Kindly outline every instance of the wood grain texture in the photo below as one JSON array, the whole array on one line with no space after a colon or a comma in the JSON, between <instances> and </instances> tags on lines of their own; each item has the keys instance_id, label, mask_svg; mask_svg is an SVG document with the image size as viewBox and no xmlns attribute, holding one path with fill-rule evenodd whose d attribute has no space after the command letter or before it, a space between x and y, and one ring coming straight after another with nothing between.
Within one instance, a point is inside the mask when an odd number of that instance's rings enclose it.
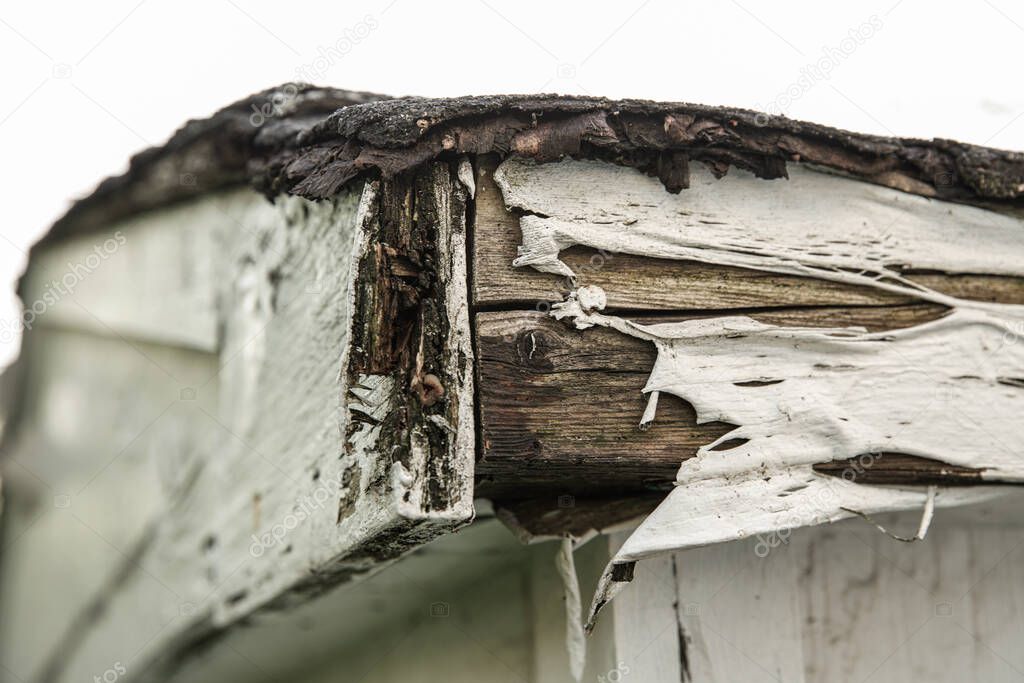
<instances>
[{"instance_id":1,"label":"wood grain texture","mask_svg":"<svg viewBox=\"0 0 1024 683\"><path fill-rule=\"evenodd\" d=\"M696 454L697 448L730 431L724 423L696 424L694 412L687 402L662 394L657 421L647 432L637 428L646 400L641 393L657 354L652 344L599 327L581 332L534 311L478 312L477 329L481 446L477 467L478 495L508 499L547 496L554 510L558 495L618 496L671 488L681 461ZM934 319L942 314L942 307L921 304L880 307L814 308L756 312L750 315L764 323L817 326L860 325L872 330L898 329ZM866 483L972 483L978 473L892 453L873 459L869 468L853 467L855 480ZM541 533L551 532L550 526L539 522L542 512L521 511L522 527ZM847 477L848 463L822 464L821 471ZM688 316L634 317L639 322L683 320ZM586 420L571 419L576 412L588 415Z\"/></svg>"},{"instance_id":2,"label":"wood grain texture","mask_svg":"<svg viewBox=\"0 0 1024 683\"><path fill-rule=\"evenodd\" d=\"M494 158L483 158L477 166L473 288L479 344L481 456L478 465L479 494L499 498L507 522L522 536L553 534L582 526L600 528L650 504L650 491L669 491L683 461L731 429L726 423L698 424L689 403L663 392L656 422L648 432L637 429L646 402L641 394L657 356L654 347L594 328L583 333L549 322L544 315L578 285L597 285L606 291L609 307L638 322L663 322L720 315L723 310L742 312L763 323L815 327L863 326L872 331L901 329L938 318L946 308L912 301L912 288L889 292L857 273L850 278L802 277L785 262L773 272L743 260L758 252L802 255L842 269L861 257L947 296L1001 303L1024 303L1024 278L1013 277L1021 266L1010 254L1020 250L1019 223L1012 216L937 202L802 169L789 181L766 182L746 176L715 181L696 174L697 184L678 196L669 196L657 182L634 171L595 162L541 164L506 159L496 183ZM957 467L897 452L871 453L866 467L858 458L815 465L816 471L863 484L974 485L983 477L979 468ZM564 512L561 501L579 496L584 524ZM970 275L922 271L930 266L956 270L963 264ZM980 239L967 262L958 258ZM714 253L717 236L725 246L722 254ZM524 242L520 222L533 231ZM720 450L743 444L737 440L720 445ZM518 256L525 266L511 267Z\"/></svg>"},{"instance_id":3,"label":"wood grain texture","mask_svg":"<svg viewBox=\"0 0 1024 683\"><path fill-rule=\"evenodd\" d=\"M607 292L609 309L654 310L705 310L822 305L861 305L906 303L908 298L868 287L847 285L813 278L776 274L740 268L599 251L578 245L565 250L560 257L576 274L577 285L598 285ZM497 158L481 157L477 167L473 256L474 279L472 285L473 304L479 307L519 307L546 312L553 303L561 302L574 286L569 278L511 265L521 241L520 213L508 210L493 176ZM959 298L1024 304L1024 280L990 275L952 275L930 272L914 272L911 277L915 282Z\"/></svg>"},{"instance_id":4,"label":"wood grain texture","mask_svg":"<svg viewBox=\"0 0 1024 683\"><path fill-rule=\"evenodd\" d=\"M627 525L633 524L654 509L664 498L664 493L651 493L624 498L608 497L579 497L569 494L553 495L503 502L495 506L495 514L524 544L564 538L566 534L576 538L588 538L595 533L607 533Z\"/></svg>"},{"instance_id":5,"label":"wood grain texture","mask_svg":"<svg viewBox=\"0 0 1024 683\"><path fill-rule=\"evenodd\" d=\"M602 330L583 337L579 333L538 313L482 313L477 316L479 391L482 443L477 467L478 495L500 495L526 491L564 494L633 491L668 488L682 458L694 451L717 431L712 427L696 428L693 410L681 401L664 402L664 428L641 432L636 427L645 402L641 394L655 356L654 347ZM572 420L573 412L586 410L588 420ZM728 430L720 426L718 435Z\"/></svg>"}]
</instances>

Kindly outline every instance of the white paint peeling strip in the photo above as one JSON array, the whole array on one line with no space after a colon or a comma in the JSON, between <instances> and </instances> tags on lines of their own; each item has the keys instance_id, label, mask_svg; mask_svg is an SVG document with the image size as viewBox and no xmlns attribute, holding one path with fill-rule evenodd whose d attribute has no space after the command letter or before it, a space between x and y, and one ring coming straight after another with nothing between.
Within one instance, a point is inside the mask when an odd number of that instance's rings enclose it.
<instances>
[{"instance_id":1,"label":"white paint peeling strip","mask_svg":"<svg viewBox=\"0 0 1024 683\"><path fill-rule=\"evenodd\" d=\"M465 188L470 198L475 198L475 180L472 166L468 158L462 158L459 162L457 172L458 179Z\"/></svg>"},{"instance_id":2,"label":"white paint peeling strip","mask_svg":"<svg viewBox=\"0 0 1024 683\"><path fill-rule=\"evenodd\" d=\"M995 487L944 489L864 485L814 472L815 464L893 451L981 470L984 480L1024 483L1024 423L1019 418L1024 407L1024 345L1009 342L1024 325L1024 307L957 300L904 279L896 269L905 266L946 271L1024 275L1024 224L1013 218L971 207L957 206L795 168L788 183L768 183L739 173L712 185L701 175L679 196L667 194L656 181L631 170L596 162L569 161L542 166L507 160L495 174L508 204L533 213L522 218L523 243L514 264L572 276L558 253L574 245L661 258L690 260L869 286L950 306L946 317L906 329L873 334L858 328L810 328L767 325L742 315L645 326L601 313L606 297L597 287L582 287L551 312L582 329L600 325L653 343L659 353L644 391L651 397L639 425L647 428L655 419L659 394L668 392L693 404L699 423L721 421L739 426L681 463L675 489L627 540L605 572L590 617L623 586L611 579L611 567L658 554L860 515L923 508L917 539L925 535L936 505L959 505L999 494Z\"/></svg>"},{"instance_id":3,"label":"white paint peeling strip","mask_svg":"<svg viewBox=\"0 0 1024 683\"><path fill-rule=\"evenodd\" d=\"M945 490L930 495L918 489L861 485L813 472L814 464L884 452L904 453L982 470L983 479L1024 482L1024 464L1018 447L1024 442L1024 392L1009 379L1024 376L1024 344L1006 344L1007 333L1024 325L1021 307L963 304L943 318L907 329L874 334L851 328L818 329L766 325L741 315L646 326L581 308L576 295L553 311L557 317L571 317L579 328L601 325L654 343L659 353L644 391L674 394L694 405L699 423L718 421L740 425L681 463L676 487L623 546L613 562L630 562L658 553L742 538L779 529L832 522L857 512L872 514L938 504L963 504L992 494L981 488ZM641 423L653 422L656 405L651 401ZM740 444L724 450L713 450L729 442Z\"/></svg>"},{"instance_id":4,"label":"white paint peeling strip","mask_svg":"<svg viewBox=\"0 0 1024 683\"><path fill-rule=\"evenodd\" d=\"M924 198L791 165L788 180L764 181L737 169L718 181L702 165L693 165L690 188L677 195L666 192L658 180L631 169L602 162L569 160L545 165L511 158L500 165L494 175L507 205L531 213L520 220L524 240L514 264L570 277L574 272L558 258L560 251L579 244L600 250L671 259L682 259L816 277L823 271L833 271L836 280L845 273L860 274L857 285L882 272L897 277L893 269L903 266L947 272L1024 275L1024 227L1019 219L978 208Z\"/></svg>"},{"instance_id":5,"label":"white paint peeling strip","mask_svg":"<svg viewBox=\"0 0 1024 683\"><path fill-rule=\"evenodd\" d=\"M556 567L562 582L566 614L566 640L571 673L575 681L581 682L586 658L586 644L582 619L582 605L578 580L574 560L575 543L572 538L567 537L562 540L556 559Z\"/></svg>"}]
</instances>

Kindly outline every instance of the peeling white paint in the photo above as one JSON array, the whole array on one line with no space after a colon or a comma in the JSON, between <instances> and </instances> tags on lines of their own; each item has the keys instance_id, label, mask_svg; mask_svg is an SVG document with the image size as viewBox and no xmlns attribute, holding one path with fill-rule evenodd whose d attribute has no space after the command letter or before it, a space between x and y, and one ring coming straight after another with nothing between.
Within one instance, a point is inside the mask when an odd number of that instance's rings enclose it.
<instances>
[{"instance_id":1,"label":"peeling white paint","mask_svg":"<svg viewBox=\"0 0 1024 683\"><path fill-rule=\"evenodd\" d=\"M511 158L500 165L493 175L507 205L530 213L520 219L524 240L514 264L566 276L575 275L557 254L575 244L600 250L660 258L695 261L814 277L830 271L833 279L859 285L883 273L901 286L915 287L892 271L901 265L953 273L1024 275L1024 227L1019 219L978 208L934 200L790 165L788 180L764 181L737 169L718 181L701 165L693 166L690 188L677 195L666 192L660 182L633 169L596 161L569 160L545 165Z\"/></svg>"},{"instance_id":2,"label":"peeling white paint","mask_svg":"<svg viewBox=\"0 0 1024 683\"><path fill-rule=\"evenodd\" d=\"M469 197L474 199L476 189L473 169L470 160L464 157L459 162L457 170L457 178L464 187Z\"/></svg>"},{"instance_id":3,"label":"peeling white paint","mask_svg":"<svg viewBox=\"0 0 1024 683\"><path fill-rule=\"evenodd\" d=\"M634 561L658 553L748 537L773 530L831 522L859 512L869 514L926 506L930 494L919 488L869 486L813 472L814 464L881 452L899 452L981 469L983 479L1024 482L1024 461L1014 447L1024 441L1024 427L1019 418L1024 405L1024 391L1000 380L1024 374L1024 344L1004 344L1005 332L1024 322L1022 307L1006 306L1002 316L967 302L939 320L902 330L874 334L851 328L820 329L765 325L743 315L644 326L582 307L581 301L601 298L583 290L555 308L555 317L572 319L579 329L600 325L655 343L659 355L645 389L653 397L664 391L692 403L699 423L722 421L739 426L699 450L696 457L681 462L676 487L621 548L614 562ZM992 495L988 487L941 490L934 494L935 505L959 504ZM653 399L643 420L653 420Z\"/></svg>"},{"instance_id":4,"label":"peeling white paint","mask_svg":"<svg viewBox=\"0 0 1024 683\"><path fill-rule=\"evenodd\" d=\"M572 538L566 537L561 542L559 552L556 556L556 567L563 586L563 596L566 614L566 640L571 675L576 682L581 681L586 660L586 643L582 619L582 605L578 577L575 566L574 555L576 544Z\"/></svg>"},{"instance_id":5,"label":"peeling white paint","mask_svg":"<svg viewBox=\"0 0 1024 683\"><path fill-rule=\"evenodd\" d=\"M603 576L590 617L625 584L611 580L611 567L667 552L850 517L913 508L925 509L916 539L926 533L934 507L963 504L999 494L996 486L944 489L863 485L813 472L813 464L883 452L898 452L982 470L984 480L1023 482L1024 344L1011 342L1024 326L1024 307L959 300L902 278L897 267L1024 276L1024 227L1018 219L980 209L943 203L794 167L789 182L771 183L736 174L714 184L701 173L681 195L668 195L656 181L635 171L597 162L567 161L546 166L507 160L494 175L508 204L531 213L522 217L523 243L514 264L573 277L558 253L574 245L660 258L688 260L865 285L949 306L951 312L938 320L901 330L873 333L857 328L808 328L767 325L742 315L645 326L603 313L605 294L596 287L581 287L551 313L573 321L579 330L600 325L653 343L659 353L644 391L650 395L640 428L655 422L659 394L668 392L693 404L699 423L722 421L738 426L681 463L675 489L626 541Z\"/></svg>"}]
</instances>

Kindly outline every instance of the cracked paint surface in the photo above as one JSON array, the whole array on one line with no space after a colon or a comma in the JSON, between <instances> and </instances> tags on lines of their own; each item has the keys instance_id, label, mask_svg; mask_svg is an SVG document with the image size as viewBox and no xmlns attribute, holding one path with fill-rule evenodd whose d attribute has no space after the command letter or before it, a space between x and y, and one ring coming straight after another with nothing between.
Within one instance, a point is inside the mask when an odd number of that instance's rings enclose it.
<instances>
[{"instance_id":1,"label":"cracked paint surface","mask_svg":"<svg viewBox=\"0 0 1024 683\"><path fill-rule=\"evenodd\" d=\"M870 333L860 328L815 328L769 325L743 315L644 326L603 312L606 296L597 286L580 287L551 313L583 329L599 325L654 343L658 356L644 391L649 400L640 428L655 423L659 394L670 393L693 404L699 423L719 421L738 426L681 463L674 490L628 539L609 565L591 610L591 619L625 582L615 580L616 568L652 555L867 514L946 506L975 502L1000 493L995 486L937 489L859 484L813 471L814 464L883 452L896 452L979 469L983 481L1023 483L1024 344L1014 341L1024 327L1024 306L961 300L921 286L900 275L901 266L966 272L1024 275L1024 228L1018 219L975 208L950 205L808 171L794 172L795 186L740 178L715 190L698 181L677 197L666 194L657 182L634 171L599 163L569 161L545 165L506 161L495 176L508 204L530 213L522 218L523 242L514 265L573 276L557 255L574 244L660 258L683 259L864 285L948 306L946 316L905 329Z\"/></svg>"},{"instance_id":2,"label":"cracked paint surface","mask_svg":"<svg viewBox=\"0 0 1024 683\"><path fill-rule=\"evenodd\" d=\"M692 403L699 423L722 421L738 426L681 463L674 489L623 545L612 562L622 564L659 554L785 529L831 522L859 513L870 514L926 507L930 496L925 488L866 485L814 472L813 464L883 452L899 452L981 469L981 478L1003 482L1024 482L1024 459L1013 445L1021 444L1024 392L1009 379L1024 373L1024 345L1003 343L1005 333L1024 321L1022 307L1009 307L1004 315L964 306L936 321L893 332L871 333L854 328L807 328L767 325L742 315L644 326L584 306L602 298L593 288L581 288L553 312L556 317L572 319L578 329L600 325L654 343L659 354L645 388L650 403L641 424L656 420L656 399L664 391ZM980 501L999 492L993 487L941 488L934 496L938 507Z\"/></svg>"}]
</instances>

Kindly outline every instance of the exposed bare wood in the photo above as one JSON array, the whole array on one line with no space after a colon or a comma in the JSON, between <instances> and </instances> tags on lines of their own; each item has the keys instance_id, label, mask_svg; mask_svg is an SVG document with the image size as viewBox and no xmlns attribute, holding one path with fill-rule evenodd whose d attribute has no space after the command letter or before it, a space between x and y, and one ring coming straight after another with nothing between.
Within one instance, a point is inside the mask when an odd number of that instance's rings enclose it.
<instances>
[{"instance_id":1,"label":"exposed bare wood","mask_svg":"<svg viewBox=\"0 0 1024 683\"><path fill-rule=\"evenodd\" d=\"M42 625L3 637L0 659L23 680L79 681L133 653L133 681L234 677L205 670L201 652L223 663L242 641L256 649L339 605L372 610L375 594L344 602L311 601L472 520L474 496L493 497L497 515L525 541L614 531L643 516L638 533L582 547L577 567L555 584L550 554L533 547L531 570L508 566L499 590L465 589L474 563L434 562L435 547L420 552L437 587L451 578L470 606L443 627L413 639L377 672L377 679L433 680L441 644L506 611L457 679L478 678L492 655L510 661L500 677L555 683L583 670L587 680L676 681L870 676L858 656L909 634L910 619L876 636L854 633L896 575L849 576L843 600L855 608L836 618L831 580L849 570L844 543L811 543L765 562L738 543L671 555L671 551L862 514L924 506L918 539L937 508L1001 495L1023 480L1018 455L1022 347L1002 350L1024 320L1024 307L1001 319L963 316L959 303L1024 304L1024 155L949 142L870 137L735 109L588 98L490 96L455 100L414 98L364 105L374 95L289 86L238 102L135 158L128 171L74 206L34 251L20 294L47 303L15 374L25 386L3 443L23 495L6 518L28 529L16 555L4 552L0 604L5 619ZM598 583L596 609L635 575L657 578L656 589L633 593L598 631L585 670L578 645L577 610L564 610ZM361 622L341 629L350 674L403 642L379 617L380 639ZM61 301L46 301L53 283L111 234L118 254ZM989 577L963 542L963 532L941 573L979 582ZM964 418L929 415L928 388L974 386L952 396ZM477 541L448 547L493 567L495 546ZM292 656L337 653L323 629ZM408 617L417 591L404 586L387 621ZM285 617L252 640L239 625ZM1005 547L1010 525L982 542L986 553ZM284 95L263 127L249 113ZM958 676L990 680L993 667L962 666ZM548 309L573 294L561 311L579 330L550 318ZM936 658L901 670L944 674ZM243 189L207 196L247 181L274 203ZM811 500L819 486L853 496ZM50 480L79 493L49 498ZM851 647L829 660L838 632ZM973 626L991 639L1013 628Z\"/></svg>"},{"instance_id":2,"label":"exposed bare wood","mask_svg":"<svg viewBox=\"0 0 1024 683\"><path fill-rule=\"evenodd\" d=\"M634 521L653 510L664 497L660 492L629 497L584 498L568 494L505 502L496 507L496 515L526 544L563 537L567 534L575 538L586 538L596 532L607 532L620 526Z\"/></svg>"},{"instance_id":3,"label":"exposed bare wood","mask_svg":"<svg viewBox=\"0 0 1024 683\"><path fill-rule=\"evenodd\" d=\"M480 312L477 317L480 410L482 439L477 467L478 495L510 499L546 493L552 509L557 509L557 495L616 495L670 488L682 459L695 455L697 448L727 433L731 426L719 423L697 425L691 406L667 394L660 401L658 421L646 432L636 428L646 400L641 393L657 354L650 344L600 328L579 332L534 311ZM815 326L860 325L872 330L900 329L941 316L942 307L923 304L903 306L794 309L752 313L753 318L766 323ZM821 471L841 476L853 476L862 483L970 483L978 474L972 470L900 455L883 455L866 468L834 463L819 466ZM639 322L686 320L686 316L634 317ZM586 420L565 419L578 411L589 416Z\"/></svg>"},{"instance_id":4,"label":"exposed bare wood","mask_svg":"<svg viewBox=\"0 0 1024 683\"><path fill-rule=\"evenodd\" d=\"M910 281L905 273L913 267L1024 278L1022 227L1018 218L973 207L960 207L803 170L775 189L746 175L726 182L700 176L684 196L671 197L654 180L604 162L567 160L547 165L506 159L494 173L505 203L525 212L519 220L523 241L512 264L575 279L578 274L558 256L574 244L602 251L729 266L870 287L950 308L941 319L876 333L856 328L765 323L743 315L647 325L605 313L607 295L598 285L581 286L551 312L556 319L569 319L579 331L601 326L653 344L658 355L643 390L649 396L639 428L652 427L661 393L693 403L697 422L725 421L735 427L689 454L683 444L679 470L668 496L620 549L606 571L592 605L589 626L600 609L631 579L637 561L674 550L717 543L757 534L895 510L924 509L914 541L924 537L936 507L962 505L1004 493L995 487L880 486L824 476L812 466L889 452L911 454L966 469L987 483L1017 484L1022 480L1017 402L1024 357L1013 341L1022 323L1024 306L956 298ZM575 422L594 411L571 411L567 419ZM951 421L940 414L950 409L963 418Z\"/></svg>"},{"instance_id":5,"label":"exposed bare wood","mask_svg":"<svg viewBox=\"0 0 1024 683\"><path fill-rule=\"evenodd\" d=\"M909 302L908 297L863 286L846 285L817 279L687 261L675 261L597 250L585 247L570 247L560 257L577 275L575 285L597 285L606 291L610 309L661 310L692 310L815 305L859 305ZM573 281L564 276L511 266L521 242L520 212L508 210L493 177L496 157L483 157L478 165L473 259L474 265L473 304L483 307L516 307L546 312L552 304L560 301L575 287ZM910 276L916 282L956 297L1008 303L1024 303L1024 279L987 275L952 275L917 271Z\"/></svg>"}]
</instances>

